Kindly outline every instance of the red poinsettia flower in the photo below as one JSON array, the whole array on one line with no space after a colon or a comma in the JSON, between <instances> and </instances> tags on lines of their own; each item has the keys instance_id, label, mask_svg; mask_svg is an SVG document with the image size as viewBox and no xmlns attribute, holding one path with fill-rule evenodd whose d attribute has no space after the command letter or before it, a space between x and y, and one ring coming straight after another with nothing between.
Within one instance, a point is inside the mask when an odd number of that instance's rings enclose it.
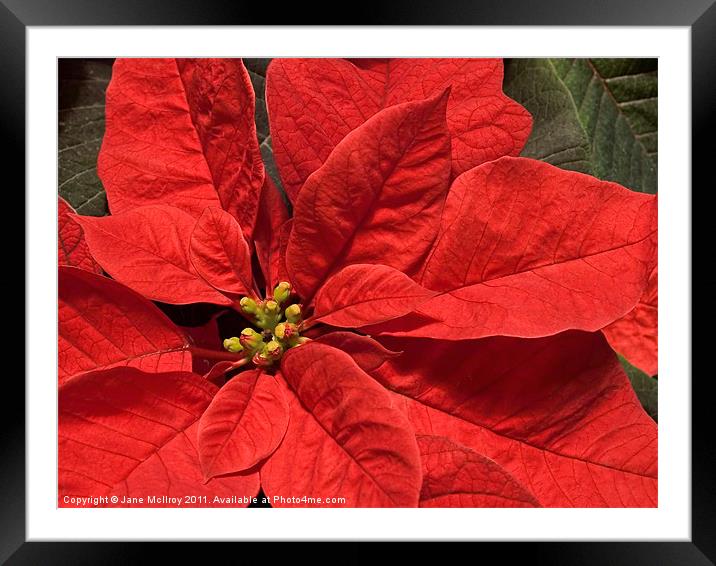
<instances>
[{"instance_id":1,"label":"red poinsettia flower","mask_svg":"<svg viewBox=\"0 0 716 566\"><path fill-rule=\"evenodd\" d=\"M117 60L107 95L107 128L98 165L113 215L101 218L60 215L60 505L72 497L104 496L103 504L163 506L190 495L189 505L243 505L262 488L274 506L655 506L657 490L656 426L642 408L601 330L636 309L656 265L656 199L610 183L518 156L532 126L528 112L503 94L500 60L275 60L268 69L267 98L276 160L293 209L293 216L263 167L254 124L254 93L241 60ZM198 332L178 328L154 303L217 305L217 315L244 328L217 338L215 320ZM200 345L199 336L214 332L215 346Z\"/></svg>"}]
</instances>

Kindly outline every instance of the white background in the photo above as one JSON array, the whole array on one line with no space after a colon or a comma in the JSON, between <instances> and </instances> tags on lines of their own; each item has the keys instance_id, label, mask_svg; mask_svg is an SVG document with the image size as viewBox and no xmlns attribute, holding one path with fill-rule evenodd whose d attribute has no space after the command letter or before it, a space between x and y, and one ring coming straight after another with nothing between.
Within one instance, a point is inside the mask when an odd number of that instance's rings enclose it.
<instances>
[{"instance_id":1,"label":"white background","mask_svg":"<svg viewBox=\"0 0 716 566\"><path fill-rule=\"evenodd\" d=\"M397 28L174 27L48 28L30 27L27 32L27 239L28 247L27 282L29 294L27 336L27 540L165 539L370 539L611 540L690 540L690 375L690 156L690 28L409 27ZM39 336L45 345L49 333L57 328L56 262L57 122L57 57L114 57L119 56L216 56L221 57L334 56L659 57L659 288L659 509L78 509L57 509L56 355L32 347Z\"/></svg>"}]
</instances>

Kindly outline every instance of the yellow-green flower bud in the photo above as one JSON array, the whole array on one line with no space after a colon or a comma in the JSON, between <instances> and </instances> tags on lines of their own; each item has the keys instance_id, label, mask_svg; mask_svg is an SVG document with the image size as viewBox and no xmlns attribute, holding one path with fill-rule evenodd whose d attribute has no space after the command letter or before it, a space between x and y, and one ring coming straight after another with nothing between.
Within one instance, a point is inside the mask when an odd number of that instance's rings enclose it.
<instances>
[{"instance_id":1,"label":"yellow-green flower bud","mask_svg":"<svg viewBox=\"0 0 716 566\"><path fill-rule=\"evenodd\" d=\"M282 316L281 310L279 304L271 299L264 302L263 305L262 312L257 317L257 322L260 327L264 329L272 330L280 320Z\"/></svg>"},{"instance_id":2,"label":"yellow-green flower bud","mask_svg":"<svg viewBox=\"0 0 716 566\"><path fill-rule=\"evenodd\" d=\"M281 323L277 325L274 331L275 337L281 340L289 341L293 338L297 337L299 333L298 328L295 324L287 322L288 323Z\"/></svg>"},{"instance_id":3,"label":"yellow-green flower bud","mask_svg":"<svg viewBox=\"0 0 716 566\"><path fill-rule=\"evenodd\" d=\"M289 323L297 324L301 322L301 307L297 304L292 304L285 309L285 313L286 319Z\"/></svg>"},{"instance_id":4,"label":"yellow-green flower bud","mask_svg":"<svg viewBox=\"0 0 716 566\"><path fill-rule=\"evenodd\" d=\"M267 358L275 360L280 358L283 352L283 349L279 342L272 340L266 344L265 349L265 354Z\"/></svg>"},{"instance_id":5,"label":"yellow-green flower bud","mask_svg":"<svg viewBox=\"0 0 716 566\"><path fill-rule=\"evenodd\" d=\"M239 338L240 342L244 349L252 351L256 350L263 345L263 340L262 335L258 333L251 328L245 328L241 333Z\"/></svg>"},{"instance_id":6,"label":"yellow-green flower bud","mask_svg":"<svg viewBox=\"0 0 716 566\"><path fill-rule=\"evenodd\" d=\"M285 323L279 323L275 328L273 333L276 338L280 339L284 339L285 335Z\"/></svg>"},{"instance_id":7,"label":"yellow-green flower bud","mask_svg":"<svg viewBox=\"0 0 716 566\"><path fill-rule=\"evenodd\" d=\"M287 300L291 293L291 287L290 283L283 281L278 284L274 289L273 293L273 297L276 302L280 304Z\"/></svg>"},{"instance_id":8,"label":"yellow-green flower bud","mask_svg":"<svg viewBox=\"0 0 716 566\"><path fill-rule=\"evenodd\" d=\"M240 306L243 312L249 314L256 314L257 310L257 303L252 299L248 297L243 297L240 301Z\"/></svg>"},{"instance_id":9,"label":"yellow-green flower bud","mask_svg":"<svg viewBox=\"0 0 716 566\"><path fill-rule=\"evenodd\" d=\"M238 337L232 337L224 340L223 343L223 347L228 351L233 353L237 353L243 351L243 347Z\"/></svg>"}]
</instances>

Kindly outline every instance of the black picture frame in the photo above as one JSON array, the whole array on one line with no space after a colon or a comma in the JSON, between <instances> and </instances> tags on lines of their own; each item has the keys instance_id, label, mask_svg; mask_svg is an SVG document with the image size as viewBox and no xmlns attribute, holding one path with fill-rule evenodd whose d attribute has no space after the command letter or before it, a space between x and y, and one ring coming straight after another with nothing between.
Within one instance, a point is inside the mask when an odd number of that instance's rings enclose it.
<instances>
[{"instance_id":1,"label":"black picture frame","mask_svg":"<svg viewBox=\"0 0 716 566\"><path fill-rule=\"evenodd\" d=\"M25 134L25 35L27 26L90 25L243 25L281 24L422 25L595 25L690 26L692 39L692 185L713 188L711 169L716 93L716 5L713 0L595 0L579 2L572 0L545 0L537 7L528 0L434 2L426 0L360 3L346 23L342 5L296 4L269 11L261 4L237 1L145 0L106 1L76 0L0 0L0 104L4 142L5 176L9 186L24 186L23 158ZM524 560L548 564L701 565L716 564L716 487L714 466L716 451L712 438L710 378L702 374L702 380L692 379L692 534L690 542L580 542L482 543L485 548L499 555L500 561ZM160 552L162 561L170 561L175 552L185 561L210 559L205 549L143 543L42 543L25 541L25 428L24 385L17 373L7 372L4 383L5 401L0 432L0 562L14 564L133 564L151 560L149 545ZM304 551L315 560L321 554L333 561L363 563L376 557L375 544L351 543L352 548L316 553ZM243 560L265 560L267 549L245 543L235 558ZM713 312L713 299L700 304L699 315L704 318ZM425 560L436 550L419 549ZM709 236L697 239L694 233L693 243L713 241ZM713 252L707 248L702 255L712 262ZM25 343L26 355L33 355L33 345ZM444 550L438 550L441 562L445 560ZM680 376L686 384L692 376ZM705 339L708 332L693 339Z\"/></svg>"}]
</instances>

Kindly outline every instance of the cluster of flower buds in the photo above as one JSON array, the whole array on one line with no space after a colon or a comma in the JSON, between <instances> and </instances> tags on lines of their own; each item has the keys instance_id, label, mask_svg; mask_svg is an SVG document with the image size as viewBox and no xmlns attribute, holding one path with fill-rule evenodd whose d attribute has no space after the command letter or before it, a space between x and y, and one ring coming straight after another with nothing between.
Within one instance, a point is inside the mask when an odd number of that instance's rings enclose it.
<instances>
[{"instance_id":1,"label":"cluster of flower buds","mask_svg":"<svg viewBox=\"0 0 716 566\"><path fill-rule=\"evenodd\" d=\"M284 352L307 341L307 338L299 336L303 321L300 304L290 304L284 308L291 294L291 285L287 282L280 282L274 289L272 298L257 301L249 297L243 297L239 303L240 309L254 324L256 328L247 327L243 329L239 337L231 337L224 340L223 345L227 351L235 353L243 352L245 357L250 358L255 366L262 367L268 367L280 360Z\"/></svg>"}]
</instances>

